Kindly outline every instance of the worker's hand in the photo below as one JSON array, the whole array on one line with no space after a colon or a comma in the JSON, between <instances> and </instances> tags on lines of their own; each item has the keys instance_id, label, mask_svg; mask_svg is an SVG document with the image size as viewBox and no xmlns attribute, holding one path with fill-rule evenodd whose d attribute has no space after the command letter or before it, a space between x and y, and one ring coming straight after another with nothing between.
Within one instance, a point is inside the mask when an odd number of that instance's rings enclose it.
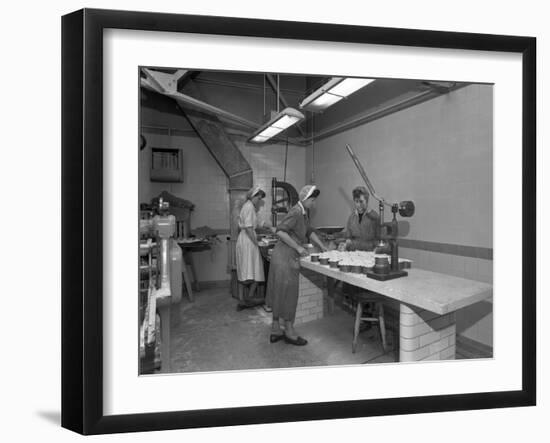
<instances>
[{"instance_id":1,"label":"worker's hand","mask_svg":"<svg viewBox=\"0 0 550 443\"><path fill-rule=\"evenodd\" d=\"M343 251L346 251L352 249L352 241L351 239L347 239L347 240L339 245L339 249L340 247L343 248L339 250Z\"/></svg>"},{"instance_id":2,"label":"worker's hand","mask_svg":"<svg viewBox=\"0 0 550 443\"><path fill-rule=\"evenodd\" d=\"M338 247L338 251L341 251L342 252L346 250L346 242L343 242L339 243Z\"/></svg>"},{"instance_id":3,"label":"worker's hand","mask_svg":"<svg viewBox=\"0 0 550 443\"><path fill-rule=\"evenodd\" d=\"M321 252L327 252L328 250L328 248L324 245L320 245Z\"/></svg>"},{"instance_id":4,"label":"worker's hand","mask_svg":"<svg viewBox=\"0 0 550 443\"><path fill-rule=\"evenodd\" d=\"M309 255L306 249L301 246L297 249L297 251L301 257L307 257Z\"/></svg>"}]
</instances>

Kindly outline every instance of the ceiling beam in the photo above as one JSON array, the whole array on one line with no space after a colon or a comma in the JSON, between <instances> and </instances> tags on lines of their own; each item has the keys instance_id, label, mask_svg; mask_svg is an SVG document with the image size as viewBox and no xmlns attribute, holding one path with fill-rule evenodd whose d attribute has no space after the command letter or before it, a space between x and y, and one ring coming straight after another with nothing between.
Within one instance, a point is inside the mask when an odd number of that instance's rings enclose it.
<instances>
[{"instance_id":1,"label":"ceiling beam","mask_svg":"<svg viewBox=\"0 0 550 443\"><path fill-rule=\"evenodd\" d=\"M160 91L173 92L177 92L178 81L181 75L176 75L179 71L176 72L176 74L170 74L158 71L156 71L146 68L142 68L142 71L151 84L155 87Z\"/></svg>"},{"instance_id":2,"label":"ceiling beam","mask_svg":"<svg viewBox=\"0 0 550 443\"><path fill-rule=\"evenodd\" d=\"M448 90L437 89L432 88L419 92L412 92L401 95L391 100L386 101L378 106L369 109L365 112L357 114L352 118L337 123L319 132L315 133L312 137L306 138L307 143L315 142L367 123L400 111L437 97L441 95L468 85L468 83L458 83Z\"/></svg>"},{"instance_id":3,"label":"ceiling beam","mask_svg":"<svg viewBox=\"0 0 550 443\"><path fill-rule=\"evenodd\" d=\"M177 81L178 81L181 79L191 71L180 69L173 74L174 79Z\"/></svg>"},{"instance_id":4,"label":"ceiling beam","mask_svg":"<svg viewBox=\"0 0 550 443\"><path fill-rule=\"evenodd\" d=\"M172 89L174 83L177 88L177 82L173 77L174 74L167 74L146 68L141 68L147 78L141 78L141 86L148 89L174 99L180 106L193 108L201 110L217 116L217 117L236 122L251 129L256 130L261 126L256 123L192 97ZM291 144L301 145L305 144L300 140L289 137L288 140ZM278 140L285 141L287 138L282 136L275 137Z\"/></svg>"}]
</instances>

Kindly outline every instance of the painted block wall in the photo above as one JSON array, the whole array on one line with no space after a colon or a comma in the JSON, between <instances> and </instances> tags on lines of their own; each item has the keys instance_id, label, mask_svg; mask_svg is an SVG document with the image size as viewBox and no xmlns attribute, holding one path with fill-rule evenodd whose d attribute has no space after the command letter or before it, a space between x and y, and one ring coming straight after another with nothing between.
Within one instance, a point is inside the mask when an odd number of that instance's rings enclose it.
<instances>
[{"instance_id":1,"label":"painted block wall","mask_svg":"<svg viewBox=\"0 0 550 443\"><path fill-rule=\"evenodd\" d=\"M354 149L378 194L390 201L414 200L417 213L408 222L407 239L492 248L493 226L492 206L493 122L493 91L491 85L471 85L434 99L317 142L314 155L307 158L308 178L313 164L315 179L321 190L321 196L312 219L315 225L344 225L352 209L351 189L364 183L344 147L348 142ZM401 255L414 261L412 266L488 282L492 282L492 261L418 250L402 248ZM489 300L457 312L457 332L492 347L492 304ZM368 204L377 211L377 203L371 200Z\"/></svg>"},{"instance_id":2,"label":"painted block wall","mask_svg":"<svg viewBox=\"0 0 550 443\"><path fill-rule=\"evenodd\" d=\"M344 224L352 208L351 189L364 183L345 148L347 142L352 146L379 195L390 201L415 200L416 215L409 219L411 229L407 238L421 240L492 248L492 85L472 85L317 142L315 146L315 176L322 193L314 219L317 224Z\"/></svg>"},{"instance_id":3,"label":"painted block wall","mask_svg":"<svg viewBox=\"0 0 550 443\"><path fill-rule=\"evenodd\" d=\"M408 248L400 248L400 255L413 261L413 266L469 279L492 283L492 260L454 255ZM456 319L457 333L488 346L493 346L493 299L490 298L460 310L456 312Z\"/></svg>"}]
</instances>

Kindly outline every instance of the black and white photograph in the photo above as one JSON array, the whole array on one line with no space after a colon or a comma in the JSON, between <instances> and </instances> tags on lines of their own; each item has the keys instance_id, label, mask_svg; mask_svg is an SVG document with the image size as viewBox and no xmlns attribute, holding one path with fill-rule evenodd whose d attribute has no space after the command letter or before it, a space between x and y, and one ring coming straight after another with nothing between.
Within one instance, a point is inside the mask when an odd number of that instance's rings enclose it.
<instances>
[{"instance_id":1,"label":"black and white photograph","mask_svg":"<svg viewBox=\"0 0 550 443\"><path fill-rule=\"evenodd\" d=\"M140 375L408 363L423 364L435 360L493 359L493 262L493 84L439 79L387 78L209 70L185 67L139 66L139 84L139 208L135 208L140 233L135 275L139 275L137 342Z\"/></svg>"},{"instance_id":2,"label":"black and white photograph","mask_svg":"<svg viewBox=\"0 0 550 443\"><path fill-rule=\"evenodd\" d=\"M1 382L3 420L0 440L8 442L53 442L98 441L223 443L338 442L344 439L412 443L543 440L550 410L549 357L550 324L544 317L549 300L548 258L550 205L544 204L550 193L550 156L543 153L549 118L550 30L542 2L501 3L466 0L454 5L429 0L382 2L283 0L271 4L248 0L191 2L126 0L7 2L2 29L3 182L4 353Z\"/></svg>"}]
</instances>

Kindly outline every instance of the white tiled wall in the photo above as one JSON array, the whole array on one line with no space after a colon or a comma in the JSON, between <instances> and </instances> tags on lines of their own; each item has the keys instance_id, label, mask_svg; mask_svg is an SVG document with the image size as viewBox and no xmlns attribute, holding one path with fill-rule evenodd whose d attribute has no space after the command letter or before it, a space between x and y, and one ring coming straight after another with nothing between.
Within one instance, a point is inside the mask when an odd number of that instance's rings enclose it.
<instances>
[{"instance_id":1,"label":"white tiled wall","mask_svg":"<svg viewBox=\"0 0 550 443\"><path fill-rule=\"evenodd\" d=\"M146 201L157 195L160 191L165 190L179 197L189 200L195 204L195 209L192 213L191 218L192 228L207 225L215 229L227 228L229 224L229 196L227 190L227 181L226 177L212 156L197 137L166 136L147 133L148 147L140 153L140 166L144 166L140 172L145 177L149 177L150 154L149 147L162 147L181 148L183 152L183 165L184 183L159 183L146 180L140 180L140 201Z\"/></svg>"},{"instance_id":2,"label":"white tiled wall","mask_svg":"<svg viewBox=\"0 0 550 443\"><path fill-rule=\"evenodd\" d=\"M140 171L139 194L140 202L146 202L165 190L177 196L191 201L196 206L191 216L191 229L203 226L207 226L214 229L224 229L229 231L229 204L228 181L224 173L202 142L198 137L155 134L147 131L147 146L140 154ZM260 147L247 144L243 141L237 141L236 144L250 164L253 170L254 182L260 185L266 193L265 202L259 213L260 220L270 221L271 195L271 179L274 175L279 180L283 179L284 174L285 144L273 144ZM150 147L164 147L181 148L183 152L184 174L184 183L159 183L149 181L150 155ZM221 244L215 244L211 251L193 253L199 281L211 281L228 280L226 235L220 235ZM287 167L287 180L299 189L305 183L305 148L289 145Z\"/></svg>"},{"instance_id":3,"label":"white tiled wall","mask_svg":"<svg viewBox=\"0 0 550 443\"><path fill-rule=\"evenodd\" d=\"M260 219L271 222L271 181L274 176L280 181L284 181L285 174L284 167L286 146L283 144L268 144L261 146L257 146L237 141L237 145L251 166L254 172L254 183L260 185L266 193L265 203L259 212ZM297 146L289 145L288 151L286 177L286 181L294 186L298 192L305 183L305 168L306 148Z\"/></svg>"}]
</instances>

